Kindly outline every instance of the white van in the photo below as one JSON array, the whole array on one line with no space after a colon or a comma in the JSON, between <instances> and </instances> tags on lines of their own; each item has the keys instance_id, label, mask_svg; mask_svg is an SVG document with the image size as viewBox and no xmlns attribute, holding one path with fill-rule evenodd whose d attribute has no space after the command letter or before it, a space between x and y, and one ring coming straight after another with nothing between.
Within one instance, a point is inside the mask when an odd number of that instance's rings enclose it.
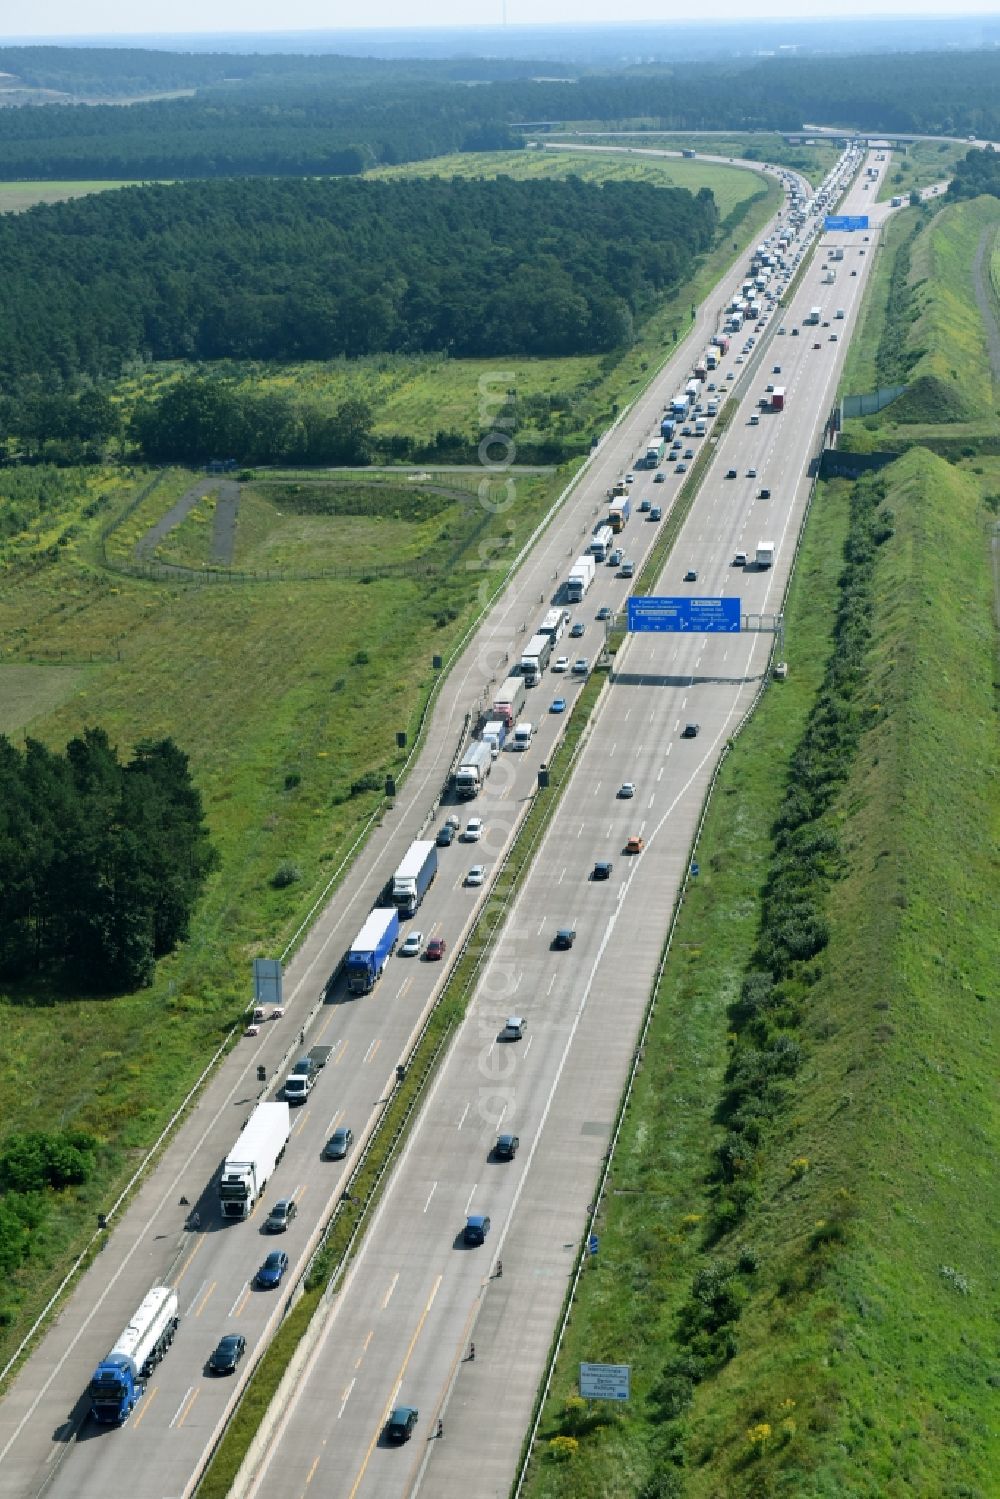
<instances>
[{"instance_id":1,"label":"white van","mask_svg":"<svg viewBox=\"0 0 1000 1499\"><path fill-rule=\"evenodd\" d=\"M522 721L516 725L513 735L513 749L517 751L527 750L531 744L533 733L533 725L527 721Z\"/></svg>"}]
</instances>

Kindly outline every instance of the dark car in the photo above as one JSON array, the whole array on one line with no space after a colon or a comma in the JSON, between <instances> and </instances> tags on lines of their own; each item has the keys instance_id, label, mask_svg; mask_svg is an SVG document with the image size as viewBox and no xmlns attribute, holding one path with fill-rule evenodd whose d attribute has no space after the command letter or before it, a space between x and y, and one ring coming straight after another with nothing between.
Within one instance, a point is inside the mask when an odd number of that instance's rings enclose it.
<instances>
[{"instance_id":1,"label":"dark car","mask_svg":"<svg viewBox=\"0 0 1000 1499\"><path fill-rule=\"evenodd\" d=\"M292 1199L281 1199L272 1208L264 1226L266 1232L285 1232L297 1214L297 1203Z\"/></svg>"},{"instance_id":2,"label":"dark car","mask_svg":"<svg viewBox=\"0 0 1000 1499\"><path fill-rule=\"evenodd\" d=\"M585 632L585 626L583 622L577 621L572 626L569 633L571 638L581 638Z\"/></svg>"},{"instance_id":3,"label":"dark car","mask_svg":"<svg viewBox=\"0 0 1000 1499\"><path fill-rule=\"evenodd\" d=\"M246 1340L243 1335L231 1334L222 1337L209 1359L208 1364L209 1373L221 1375L234 1373L246 1350Z\"/></svg>"},{"instance_id":4,"label":"dark car","mask_svg":"<svg viewBox=\"0 0 1000 1499\"><path fill-rule=\"evenodd\" d=\"M573 945L576 934L575 929L569 928L562 928L557 931L553 940L553 947L557 950L569 950Z\"/></svg>"},{"instance_id":5,"label":"dark car","mask_svg":"<svg viewBox=\"0 0 1000 1499\"><path fill-rule=\"evenodd\" d=\"M440 961L444 956L446 949L446 943L444 938L432 938L428 943L425 953L425 958L429 961Z\"/></svg>"},{"instance_id":6,"label":"dark car","mask_svg":"<svg viewBox=\"0 0 1000 1499\"><path fill-rule=\"evenodd\" d=\"M289 1258L286 1252L280 1251L273 1251L267 1257L256 1273L256 1283L259 1288L274 1288L280 1285L281 1281L289 1266Z\"/></svg>"},{"instance_id":7,"label":"dark car","mask_svg":"<svg viewBox=\"0 0 1000 1499\"><path fill-rule=\"evenodd\" d=\"M771 493L769 487L764 487L759 490L758 498L765 501L771 497Z\"/></svg>"},{"instance_id":8,"label":"dark car","mask_svg":"<svg viewBox=\"0 0 1000 1499\"><path fill-rule=\"evenodd\" d=\"M692 738L697 737L700 731L700 726L698 723L688 722L685 726L682 732L682 737L687 738Z\"/></svg>"},{"instance_id":9,"label":"dark car","mask_svg":"<svg viewBox=\"0 0 1000 1499\"><path fill-rule=\"evenodd\" d=\"M689 569L684 576L684 582L692 582L697 581L697 571L693 569Z\"/></svg>"},{"instance_id":10,"label":"dark car","mask_svg":"<svg viewBox=\"0 0 1000 1499\"><path fill-rule=\"evenodd\" d=\"M609 605L602 605L599 609L595 618L599 621L606 621L610 619L612 615L612 611Z\"/></svg>"},{"instance_id":11,"label":"dark car","mask_svg":"<svg viewBox=\"0 0 1000 1499\"><path fill-rule=\"evenodd\" d=\"M726 477L728 479L733 479L737 478L737 471L734 467L727 470Z\"/></svg>"},{"instance_id":12,"label":"dark car","mask_svg":"<svg viewBox=\"0 0 1000 1499\"><path fill-rule=\"evenodd\" d=\"M504 1133L498 1136L493 1152L495 1160L513 1161L519 1147L519 1137L515 1134Z\"/></svg>"},{"instance_id":13,"label":"dark car","mask_svg":"<svg viewBox=\"0 0 1000 1499\"><path fill-rule=\"evenodd\" d=\"M295 1063L291 1070L291 1076L312 1076L317 1069L314 1062L308 1057L303 1057Z\"/></svg>"},{"instance_id":14,"label":"dark car","mask_svg":"<svg viewBox=\"0 0 1000 1499\"><path fill-rule=\"evenodd\" d=\"M436 844L440 847L446 847L451 845L454 840L454 828L446 823L438 831L436 838Z\"/></svg>"},{"instance_id":15,"label":"dark car","mask_svg":"<svg viewBox=\"0 0 1000 1499\"><path fill-rule=\"evenodd\" d=\"M418 1421L418 1409L406 1406L397 1406L391 1413L386 1424L385 1433L387 1440L394 1443L402 1443L409 1440Z\"/></svg>"},{"instance_id":16,"label":"dark car","mask_svg":"<svg viewBox=\"0 0 1000 1499\"><path fill-rule=\"evenodd\" d=\"M348 1126L340 1126L334 1132L323 1149L324 1159L342 1159L346 1157L354 1141L353 1131Z\"/></svg>"},{"instance_id":17,"label":"dark car","mask_svg":"<svg viewBox=\"0 0 1000 1499\"><path fill-rule=\"evenodd\" d=\"M488 1215L478 1214L468 1215L463 1233L463 1241L466 1246L477 1247L483 1245L490 1230L491 1221Z\"/></svg>"},{"instance_id":18,"label":"dark car","mask_svg":"<svg viewBox=\"0 0 1000 1499\"><path fill-rule=\"evenodd\" d=\"M611 860L599 860L595 862L592 874L593 880L598 881L608 880L611 876L613 865Z\"/></svg>"},{"instance_id":19,"label":"dark car","mask_svg":"<svg viewBox=\"0 0 1000 1499\"><path fill-rule=\"evenodd\" d=\"M654 483L661 484L665 482L665 476L663 472L658 472L654 478Z\"/></svg>"}]
</instances>

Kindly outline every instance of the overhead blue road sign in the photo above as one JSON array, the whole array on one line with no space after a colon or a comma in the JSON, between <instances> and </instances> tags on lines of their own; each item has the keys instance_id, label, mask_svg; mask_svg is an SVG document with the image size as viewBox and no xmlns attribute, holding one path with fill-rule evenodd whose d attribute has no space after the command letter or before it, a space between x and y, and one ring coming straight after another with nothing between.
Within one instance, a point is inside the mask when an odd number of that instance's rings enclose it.
<instances>
[{"instance_id":1,"label":"overhead blue road sign","mask_svg":"<svg viewBox=\"0 0 1000 1499\"><path fill-rule=\"evenodd\" d=\"M707 597L630 597L627 601L627 627L630 632L697 633L739 633L741 626L741 601L737 598Z\"/></svg>"},{"instance_id":2,"label":"overhead blue road sign","mask_svg":"<svg viewBox=\"0 0 1000 1499\"><path fill-rule=\"evenodd\" d=\"M850 232L858 230L864 230L869 228L869 215L827 215L824 220L824 230L837 232L842 231Z\"/></svg>"}]
</instances>

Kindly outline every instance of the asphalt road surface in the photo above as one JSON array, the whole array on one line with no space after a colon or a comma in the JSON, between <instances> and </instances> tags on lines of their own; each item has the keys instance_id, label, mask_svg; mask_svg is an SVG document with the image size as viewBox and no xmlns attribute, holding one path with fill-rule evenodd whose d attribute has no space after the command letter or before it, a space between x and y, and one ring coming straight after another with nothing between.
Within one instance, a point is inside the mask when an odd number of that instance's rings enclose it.
<instances>
[{"instance_id":1,"label":"asphalt road surface","mask_svg":"<svg viewBox=\"0 0 1000 1499\"><path fill-rule=\"evenodd\" d=\"M756 690L771 641L752 635L634 637L621 654L570 786L447 1063L435 1084L361 1253L309 1349L290 1398L276 1405L240 1491L270 1495L465 1492L471 1463L484 1493L506 1492L609 1132L691 835L715 757ZM437 800L467 723L506 672L605 508L605 493L657 428L663 405L683 382L744 270L743 256L699 313L696 331L594 457L585 478L557 512L443 687L423 751L390 816L374 832L343 885L318 918L286 972L286 1017L239 1045L218 1070L0 1407L0 1495L104 1496L127 1476L131 1494L147 1499L187 1494L246 1374L272 1331L351 1167L320 1160L321 1146L337 1123L351 1123L361 1145L391 1093L396 1062L406 1055L447 967L395 956L373 996L350 1002L330 975L411 839L445 818ZM808 488L806 467L833 396L843 345L775 334L777 316L789 327L816 301L815 273L769 325L738 418L720 444L664 578L664 592L738 595L751 615L778 608ZM556 694L573 698L574 678L546 673L524 711L540 728L528 753L501 755L482 795L459 810L486 818L483 841L441 850L440 874L411 926L446 939L453 953L486 893L463 884L471 863L495 864L524 811L564 720L546 709ZM258 1097L270 1093L298 1052L298 1031L336 1049L308 1103L298 1111L288 1152L251 1222L223 1225L216 1212L218 1167ZM86 1381L152 1283L176 1285L183 1315L179 1335L126 1428L101 1431L86 1419ZM566 655L593 658L604 633L593 617L604 602L620 608L629 584L604 567L575 616L586 624L584 639L559 643ZM251 1349L236 1379L209 1379L203 1365L221 1334L243 1331ZM415 1439L400 1452L380 1445L381 1422L398 1394L422 1412ZM779 346L787 411L746 425ZM293 1268L280 1292L253 1291L253 1271L275 1242L290 1253ZM862 275L842 269L828 302L847 309L841 339L851 326L867 267L851 246ZM287 1194L298 1198L300 1215L279 1242L260 1233L266 1208ZM778 544L775 569L746 573L729 565L736 549L750 550L762 534ZM621 538L627 555L640 564L659 527L635 513ZM457 1242L467 1211L489 1212L493 1227L484 1247L466 1251ZM632 493L669 508L681 479L640 475ZM522 1149L511 1164L487 1159L499 1127L517 1130ZM529 1019L525 1039L510 1046L495 1041L503 1017L517 1010ZM570 953L551 952L549 936L569 921L579 933ZM596 857L615 861L611 880L596 884L586 877ZM201 1231L186 1232L182 1194L200 1211ZM645 851L628 859L621 848L633 832L645 838ZM621 780L637 782L632 802L615 797ZM697 739L678 737L687 718L701 723ZM446 1422L446 1439L427 1441L438 1416ZM736 367L738 335L720 374ZM265 1089L254 1080L259 1062L269 1071Z\"/></svg>"}]
</instances>

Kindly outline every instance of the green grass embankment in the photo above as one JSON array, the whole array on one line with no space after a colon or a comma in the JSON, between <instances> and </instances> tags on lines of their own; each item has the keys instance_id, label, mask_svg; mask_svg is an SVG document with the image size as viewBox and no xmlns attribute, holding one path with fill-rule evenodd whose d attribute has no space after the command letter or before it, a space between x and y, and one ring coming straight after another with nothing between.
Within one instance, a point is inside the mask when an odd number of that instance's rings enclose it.
<instances>
[{"instance_id":1,"label":"green grass embankment","mask_svg":"<svg viewBox=\"0 0 1000 1499\"><path fill-rule=\"evenodd\" d=\"M686 897L636 1092L601 1214L601 1254L587 1271L543 1425L533 1495L833 1499L848 1496L988 1499L999 1463L994 1314L1000 1241L992 1182L1000 1115L994 1079L999 1023L992 1000L998 963L996 648L984 508L977 483L925 452L912 452L883 475L870 579L861 572L836 597L848 486L824 486L814 509L789 609L793 677L771 692L722 773L699 852L702 874ZM771 825L785 799L790 753L811 713L813 725L788 796L832 773L840 789L799 855L803 882L818 866L826 944L796 963L755 1022L735 1006L751 953L774 938L758 930L761 888L777 889ZM863 669L817 692L833 606L852 609L868 638ZM572 1400L579 1358L632 1362L633 1402L625 1412ZM718 1107L759 1065L762 1050L789 1063L740 1105L754 1130L734 1137ZM733 1185L717 1184L720 1146L749 1143Z\"/></svg>"}]
</instances>

